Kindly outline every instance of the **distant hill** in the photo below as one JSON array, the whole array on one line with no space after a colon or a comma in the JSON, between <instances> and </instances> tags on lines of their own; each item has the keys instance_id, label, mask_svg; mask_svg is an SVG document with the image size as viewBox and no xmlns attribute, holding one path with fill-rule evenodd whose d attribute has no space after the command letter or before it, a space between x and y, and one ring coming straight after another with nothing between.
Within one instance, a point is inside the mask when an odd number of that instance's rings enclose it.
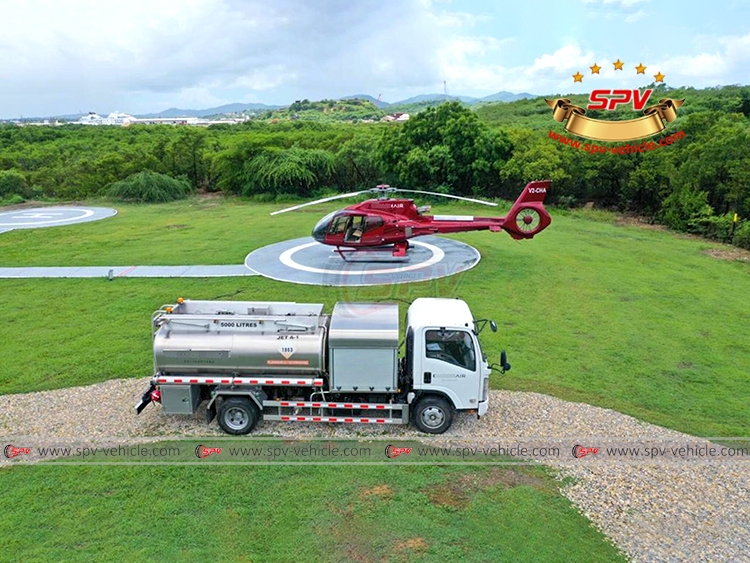
<instances>
[{"instance_id":1,"label":"distant hill","mask_svg":"<svg viewBox=\"0 0 750 563\"><path fill-rule=\"evenodd\" d=\"M382 109L390 105L389 103L377 99L372 96L365 94L358 94L356 95L351 95L340 98L342 100L346 100L359 99L367 101L371 103L377 107Z\"/></svg>"},{"instance_id":2,"label":"distant hill","mask_svg":"<svg viewBox=\"0 0 750 563\"><path fill-rule=\"evenodd\" d=\"M391 103L379 100L368 94L360 94L345 96L339 99L343 102L350 102L356 99L370 104L379 110L383 110L390 113L397 112L416 113L426 108L438 105L446 101L455 101L469 105L491 102L511 102L524 99L532 99L539 96L525 92L518 94L506 91L502 91L480 98L458 95L449 95L436 93L417 95L401 101ZM290 107L290 104L271 105L260 103L233 103L204 109L190 109L170 108L157 113L139 114L135 117L146 118L205 117L214 117L234 113L275 111ZM26 116L25 121L40 121L44 119L61 119L71 121L77 121L83 114L73 114L30 118ZM363 107L358 107L355 112L361 118L371 113ZM100 115L107 115L107 112L100 112Z\"/></svg>"},{"instance_id":3,"label":"distant hill","mask_svg":"<svg viewBox=\"0 0 750 563\"><path fill-rule=\"evenodd\" d=\"M240 113L246 111L261 111L272 110L284 107L280 105L268 105L260 103L234 103L205 109L188 109L170 108L161 112L136 116L143 118L163 118L186 117L205 117L223 114L236 113Z\"/></svg>"},{"instance_id":4,"label":"distant hill","mask_svg":"<svg viewBox=\"0 0 750 563\"><path fill-rule=\"evenodd\" d=\"M516 101L522 99L530 99L538 96L525 92L517 94L510 92L504 91L500 91L500 92L478 99L477 102L509 102Z\"/></svg>"},{"instance_id":5,"label":"distant hill","mask_svg":"<svg viewBox=\"0 0 750 563\"><path fill-rule=\"evenodd\" d=\"M392 105L398 105L417 104L425 102L458 101L470 104L478 100L477 99L469 96L455 96L433 93L435 94L429 94L419 95L393 103Z\"/></svg>"}]
</instances>

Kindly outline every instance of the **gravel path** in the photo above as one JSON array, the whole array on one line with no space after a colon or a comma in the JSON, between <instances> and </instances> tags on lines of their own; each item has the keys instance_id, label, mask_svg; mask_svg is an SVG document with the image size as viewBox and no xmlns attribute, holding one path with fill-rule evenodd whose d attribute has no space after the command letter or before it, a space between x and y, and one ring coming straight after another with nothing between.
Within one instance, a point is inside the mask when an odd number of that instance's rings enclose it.
<instances>
[{"instance_id":1,"label":"gravel path","mask_svg":"<svg viewBox=\"0 0 750 563\"><path fill-rule=\"evenodd\" d=\"M562 492L634 562L660 562L705 561L750 562L750 462L650 463L592 462L593 456L576 460L570 454L570 460L540 460L554 468L559 479L565 479ZM202 410L193 417L167 416L151 405L137 418L132 408L149 381L145 378L107 381L96 385L36 393L0 396L0 436L28 437L24 445L33 445L33 438L125 438L136 441L173 436L224 436L215 422L206 426ZM473 415L459 415L444 438L469 441L529 437L550 440L557 438L570 449L572 436L587 446L598 445L602 437L665 439L700 444L706 441L643 422L617 412L534 393L491 391L491 411L479 421ZM391 426L298 424L263 422L259 429L263 434L291 437L370 437L425 438L411 427Z\"/></svg>"}]
</instances>

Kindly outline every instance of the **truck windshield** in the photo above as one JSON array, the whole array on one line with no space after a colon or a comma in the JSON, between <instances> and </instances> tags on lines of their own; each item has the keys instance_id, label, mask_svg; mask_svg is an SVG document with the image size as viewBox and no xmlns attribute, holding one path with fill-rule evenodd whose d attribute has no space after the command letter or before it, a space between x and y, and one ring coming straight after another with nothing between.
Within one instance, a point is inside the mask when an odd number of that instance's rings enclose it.
<instances>
[{"instance_id":1,"label":"truck windshield","mask_svg":"<svg viewBox=\"0 0 750 563\"><path fill-rule=\"evenodd\" d=\"M459 330L427 330L425 338L425 357L440 360L466 369L474 372L476 368L476 355L473 340L468 332Z\"/></svg>"}]
</instances>

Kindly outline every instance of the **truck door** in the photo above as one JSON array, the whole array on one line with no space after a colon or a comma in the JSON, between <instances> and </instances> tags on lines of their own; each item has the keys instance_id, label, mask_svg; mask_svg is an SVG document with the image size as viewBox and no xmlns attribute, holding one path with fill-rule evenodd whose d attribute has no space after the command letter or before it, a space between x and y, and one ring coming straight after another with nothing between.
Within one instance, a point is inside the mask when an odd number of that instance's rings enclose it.
<instances>
[{"instance_id":1,"label":"truck door","mask_svg":"<svg viewBox=\"0 0 750 563\"><path fill-rule=\"evenodd\" d=\"M458 409L468 409L477 408L480 393L478 372L479 366L477 345L471 332L467 330L448 328L426 328L422 330L421 349L415 351L415 368L418 361L421 365L420 369L416 369L413 374L416 389L441 391L451 398Z\"/></svg>"}]
</instances>

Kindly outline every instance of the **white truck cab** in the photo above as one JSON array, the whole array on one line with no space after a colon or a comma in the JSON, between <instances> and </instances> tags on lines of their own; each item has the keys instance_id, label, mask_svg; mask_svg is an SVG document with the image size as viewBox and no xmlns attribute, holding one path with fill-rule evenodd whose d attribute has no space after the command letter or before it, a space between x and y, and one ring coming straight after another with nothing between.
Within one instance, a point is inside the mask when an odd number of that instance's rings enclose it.
<instances>
[{"instance_id":1,"label":"white truck cab","mask_svg":"<svg viewBox=\"0 0 750 563\"><path fill-rule=\"evenodd\" d=\"M479 416L486 414L489 404L489 378L491 370L481 349L476 330L473 316L467 304L460 299L428 298L418 298L409 307L407 317L406 352L405 367L412 379L415 397L442 397L454 406L457 411L475 410ZM418 403L414 415L414 421L421 429L438 433L451 415L450 408L446 411L434 403L426 412L421 412Z\"/></svg>"}]
</instances>

